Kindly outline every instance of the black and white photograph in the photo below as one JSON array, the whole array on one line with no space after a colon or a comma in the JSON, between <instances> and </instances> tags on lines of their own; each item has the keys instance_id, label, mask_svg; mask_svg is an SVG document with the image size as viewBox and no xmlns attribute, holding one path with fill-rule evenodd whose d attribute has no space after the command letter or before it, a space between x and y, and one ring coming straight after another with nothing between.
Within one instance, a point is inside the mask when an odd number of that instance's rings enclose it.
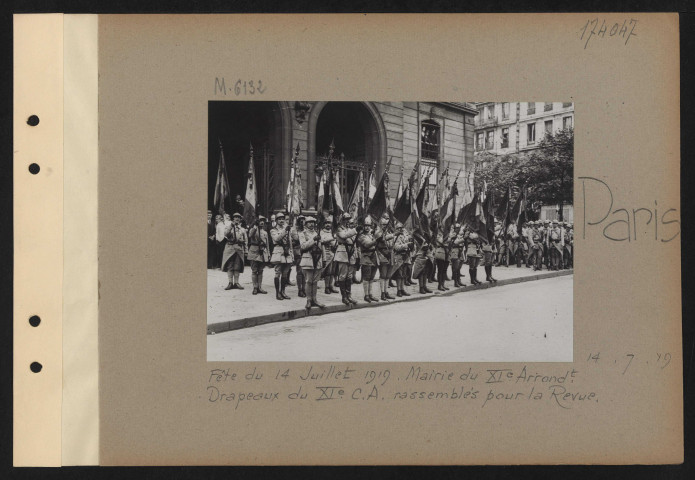
<instances>
[{"instance_id":1,"label":"black and white photograph","mask_svg":"<svg viewBox=\"0 0 695 480\"><path fill-rule=\"evenodd\" d=\"M417 102L327 101L212 101L208 102L207 361L573 362L574 103L561 101Z\"/></svg>"}]
</instances>

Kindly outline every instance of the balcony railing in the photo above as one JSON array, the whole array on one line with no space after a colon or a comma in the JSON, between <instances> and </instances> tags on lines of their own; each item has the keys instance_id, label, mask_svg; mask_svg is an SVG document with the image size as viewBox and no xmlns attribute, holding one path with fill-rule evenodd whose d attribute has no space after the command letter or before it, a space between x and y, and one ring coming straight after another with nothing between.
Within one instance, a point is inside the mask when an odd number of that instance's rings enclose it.
<instances>
[{"instance_id":1,"label":"balcony railing","mask_svg":"<svg viewBox=\"0 0 695 480\"><path fill-rule=\"evenodd\" d=\"M546 102L544 105L544 111L552 111L553 109L553 103L551 102Z\"/></svg>"}]
</instances>

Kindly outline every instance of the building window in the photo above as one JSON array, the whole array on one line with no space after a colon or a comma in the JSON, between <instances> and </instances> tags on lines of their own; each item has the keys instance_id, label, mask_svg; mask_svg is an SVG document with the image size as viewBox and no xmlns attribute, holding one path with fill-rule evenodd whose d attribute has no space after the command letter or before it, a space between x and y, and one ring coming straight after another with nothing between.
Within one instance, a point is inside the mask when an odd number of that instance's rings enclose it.
<instances>
[{"instance_id":1,"label":"building window","mask_svg":"<svg viewBox=\"0 0 695 480\"><path fill-rule=\"evenodd\" d=\"M544 111L552 111L553 109L553 103L551 102L545 102L544 107Z\"/></svg>"},{"instance_id":2,"label":"building window","mask_svg":"<svg viewBox=\"0 0 695 480\"><path fill-rule=\"evenodd\" d=\"M507 102L503 102L502 105L502 115L503 119L508 119L509 117L509 103Z\"/></svg>"},{"instance_id":3,"label":"building window","mask_svg":"<svg viewBox=\"0 0 695 480\"><path fill-rule=\"evenodd\" d=\"M568 108L573 106L572 102L563 102L562 107L564 108Z\"/></svg>"},{"instance_id":4,"label":"building window","mask_svg":"<svg viewBox=\"0 0 695 480\"><path fill-rule=\"evenodd\" d=\"M531 123L527 125L527 144L534 144L535 142L535 123Z\"/></svg>"},{"instance_id":5,"label":"building window","mask_svg":"<svg viewBox=\"0 0 695 480\"><path fill-rule=\"evenodd\" d=\"M508 148L509 144L509 128L503 128L502 131L501 148Z\"/></svg>"},{"instance_id":6,"label":"building window","mask_svg":"<svg viewBox=\"0 0 695 480\"><path fill-rule=\"evenodd\" d=\"M549 121L545 121L545 134L548 135L552 134L553 126L553 121L551 120L547 120Z\"/></svg>"},{"instance_id":7,"label":"building window","mask_svg":"<svg viewBox=\"0 0 695 480\"><path fill-rule=\"evenodd\" d=\"M528 102L527 105L527 115L531 115L535 114L535 102Z\"/></svg>"},{"instance_id":8,"label":"building window","mask_svg":"<svg viewBox=\"0 0 695 480\"><path fill-rule=\"evenodd\" d=\"M567 130L573 128L573 118L572 116L568 116L563 118L563 129Z\"/></svg>"},{"instance_id":9,"label":"building window","mask_svg":"<svg viewBox=\"0 0 695 480\"><path fill-rule=\"evenodd\" d=\"M424 159L428 159L438 161L440 152L440 126L435 122L431 120L424 120L421 125L421 157Z\"/></svg>"},{"instance_id":10,"label":"building window","mask_svg":"<svg viewBox=\"0 0 695 480\"><path fill-rule=\"evenodd\" d=\"M477 133L476 143L477 151L481 151L484 150L484 136L483 132L478 132L480 133Z\"/></svg>"},{"instance_id":11,"label":"building window","mask_svg":"<svg viewBox=\"0 0 695 480\"><path fill-rule=\"evenodd\" d=\"M487 115L487 120L490 121L494 120L494 105L490 105L486 107Z\"/></svg>"},{"instance_id":12,"label":"building window","mask_svg":"<svg viewBox=\"0 0 695 480\"><path fill-rule=\"evenodd\" d=\"M486 131L485 148L487 150L493 150L494 148L494 130Z\"/></svg>"}]
</instances>

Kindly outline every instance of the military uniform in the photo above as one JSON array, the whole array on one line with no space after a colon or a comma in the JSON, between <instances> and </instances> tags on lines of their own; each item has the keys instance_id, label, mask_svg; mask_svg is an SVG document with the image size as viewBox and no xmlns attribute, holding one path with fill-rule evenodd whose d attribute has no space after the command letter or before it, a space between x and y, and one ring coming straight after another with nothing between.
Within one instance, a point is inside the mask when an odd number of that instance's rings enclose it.
<instances>
[{"instance_id":1,"label":"military uniform","mask_svg":"<svg viewBox=\"0 0 695 480\"><path fill-rule=\"evenodd\" d=\"M276 299L282 300L291 298L285 294L285 290L289 270L294 262L294 255L290 243L290 234L289 230L286 226L282 226L278 223L275 228L271 229L270 235L274 246L272 251L271 262L275 267L275 279ZM284 219L284 215L276 215L276 220Z\"/></svg>"},{"instance_id":2,"label":"military uniform","mask_svg":"<svg viewBox=\"0 0 695 480\"><path fill-rule=\"evenodd\" d=\"M354 269L357 259L356 244L357 229L348 227L346 223L351 218L349 214L344 214L342 224L338 226L336 234L337 240L337 247L334 258L337 265L337 274L338 280L336 283L339 287L343 296L343 303L357 303L351 296L351 288Z\"/></svg>"},{"instance_id":3,"label":"military uniform","mask_svg":"<svg viewBox=\"0 0 695 480\"><path fill-rule=\"evenodd\" d=\"M297 217L296 225L290 228L290 235L293 248L294 262L296 269L296 284L298 288L298 297L306 297L305 286L305 280L303 277L303 270L300 265L302 254L300 247L300 234L304 228L304 216L301 215ZM291 285L290 276L292 272L288 272L288 277L287 281L288 285Z\"/></svg>"},{"instance_id":4,"label":"military uniform","mask_svg":"<svg viewBox=\"0 0 695 480\"><path fill-rule=\"evenodd\" d=\"M300 246L301 255L299 266L303 272L303 279L305 279L305 284L302 288L306 295L307 301L306 308L309 309L313 306L324 308L326 306L318 302L316 298L319 280L324 266L323 262L324 250L322 245L320 232L314 229L316 222L313 217L307 217L304 224L310 226L298 233L298 242Z\"/></svg>"},{"instance_id":5,"label":"military uniform","mask_svg":"<svg viewBox=\"0 0 695 480\"><path fill-rule=\"evenodd\" d=\"M427 286L427 282L429 274L433 267L434 262L434 258L431 247L425 239L423 239L419 244L417 251L413 258L413 278L417 278L419 283L419 291L421 294L432 293Z\"/></svg>"},{"instance_id":6,"label":"military uniform","mask_svg":"<svg viewBox=\"0 0 695 480\"><path fill-rule=\"evenodd\" d=\"M265 294L268 292L262 289L262 283L264 267L270 260L268 232L262 227L265 223L265 217L259 217L257 224L251 227L248 236L248 241L249 245L247 257L251 265L253 289L253 294Z\"/></svg>"},{"instance_id":7,"label":"military uniform","mask_svg":"<svg viewBox=\"0 0 695 480\"><path fill-rule=\"evenodd\" d=\"M557 226L557 222L554 221L551 228L549 232L549 250L550 264L553 270L559 270L561 263L563 252L563 247L561 242L562 238L562 233Z\"/></svg>"},{"instance_id":8,"label":"military uniform","mask_svg":"<svg viewBox=\"0 0 695 480\"><path fill-rule=\"evenodd\" d=\"M377 245L378 241L370 229L372 224L370 216L366 218L364 229L357 235L357 244L360 250L360 263L362 271L362 281L364 293L364 300L369 303L379 301L372 295L371 286L374 280L376 273L380 266L380 258L377 251Z\"/></svg>"},{"instance_id":9,"label":"military uniform","mask_svg":"<svg viewBox=\"0 0 695 480\"><path fill-rule=\"evenodd\" d=\"M375 230L374 235L377 242L376 247L376 251L379 264L379 280L382 300L391 299L395 299L388 293L389 282L392 277L397 280L399 277L399 267L392 266L392 259L395 234L389 230L388 225L389 218L388 214L384 214L381 221L381 225L378 225ZM402 289L398 289L400 294Z\"/></svg>"},{"instance_id":10,"label":"military uniform","mask_svg":"<svg viewBox=\"0 0 695 480\"><path fill-rule=\"evenodd\" d=\"M239 225L235 223L232 223L225 228L225 237L227 241L223 254L222 263L222 270L228 272L229 283L225 290L236 289L243 289L239 283L239 276L244 270L244 260L247 249L247 239L245 230ZM233 217L242 218L237 212Z\"/></svg>"},{"instance_id":11,"label":"military uniform","mask_svg":"<svg viewBox=\"0 0 695 480\"><path fill-rule=\"evenodd\" d=\"M322 273L325 285L325 294L339 293L333 287L333 281L336 270L336 264L334 261L335 251L337 247L337 243L330 227L332 219L327 219L326 223L320 233L321 237L321 241L323 248L323 259L324 267Z\"/></svg>"},{"instance_id":12,"label":"military uniform","mask_svg":"<svg viewBox=\"0 0 695 480\"><path fill-rule=\"evenodd\" d=\"M449 238L450 252L450 257L452 269L452 277L454 281L454 287L460 287L464 285L461 282L461 275L460 271L462 262L464 258L463 245L464 247L464 238L463 229L458 225L451 230Z\"/></svg>"},{"instance_id":13,"label":"military uniform","mask_svg":"<svg viewBox=\"0 0 695 480\"><path fill-rule=\"evenodd\" d=\"M443 291L450 290L445 285L446 275L449 262L449 249L447 241L442 232L438 232L435 238L434 251L434 257L437 267L437 272L438 290Z\"/></svg>"},{"instance_id":14,"label":"military uniform","mask_svg":"<svg viewBox=\"0 0 695 480\"><path fill-rule=\"evenodd\" d=\"M475 231L467 232L466 239L466 253L468 261L470 278L473 285L482 283L477 280L477 271L482 255L482 242L477 232Z\"/></svg>"}]
</instances>

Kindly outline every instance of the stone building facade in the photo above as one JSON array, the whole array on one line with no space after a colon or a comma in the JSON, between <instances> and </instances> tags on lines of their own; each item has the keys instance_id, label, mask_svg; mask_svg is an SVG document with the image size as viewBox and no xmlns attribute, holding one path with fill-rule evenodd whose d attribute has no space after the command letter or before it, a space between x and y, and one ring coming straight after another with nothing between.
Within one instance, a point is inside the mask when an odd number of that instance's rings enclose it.
<instances>
[{"instance_id":1,"label":"stone building facade","mask_svg":"<svg viewBox=\"0 0 695 480\"><path fill-rule=\"evenodd\" d=\"M390 196L394 202L401 171L405 182L419 159L422 173L429 165L441 170L448 166L452 179L460 170L462 180L474 169L474 137L476 106L472 103L422 102L312 102L294 101L272 102L244 102L221 101L209 103L209 186L208 203L211 208L221 146L226 164L232 195L243 195L249 158L253 154L259 193L259 211L266 214L285 208L285 194L290 176L291 160L298 144L304 209L315 210L317 186L321 167L329 162L340 167L341 187L345 203L353 190L361 169L367 177L373 167L379 179L390 161Z\"/></svg>"}]
</instances>

